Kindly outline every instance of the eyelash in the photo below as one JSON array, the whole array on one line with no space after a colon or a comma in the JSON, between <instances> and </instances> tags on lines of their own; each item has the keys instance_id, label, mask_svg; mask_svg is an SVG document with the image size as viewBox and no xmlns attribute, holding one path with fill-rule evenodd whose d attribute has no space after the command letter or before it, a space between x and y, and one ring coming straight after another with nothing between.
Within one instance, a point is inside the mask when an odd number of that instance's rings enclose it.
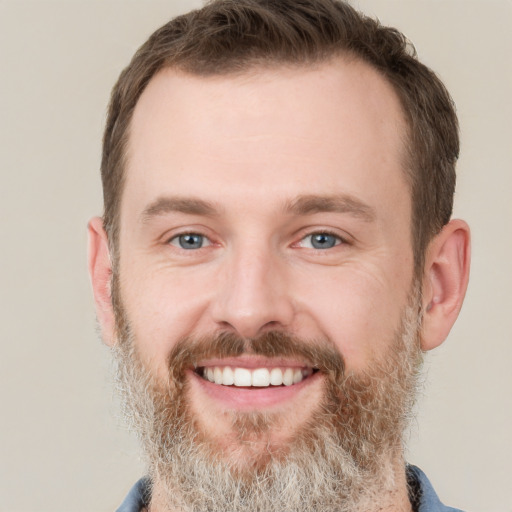
<instances>
[{"instance_id":1,"label":"eyelash","mask_svg":"<svg viewBox=\"0 0 512 512\"><path fill-rule=\"evenodd\" d=\"M168 245L172 245L177 248L185 251L202 249L215 244L211 241L209 237L201 233L189 231L177 234L172 237L166 242ZM307 247L306 248L320 251L330 249L343 244L348 244L347 240L338 234L329 230L318 230L307 234L301 238L298 242L292 245L292 247L300 246L306 239L314 237L314 236L323 235L336 238L336 242L332 247L324 248ZM179 239L186 236L195 237L201 237L202 241L206 241L209 243L205 246L202 242L201 247L193 248L178 247ZM177 244L173 244L172 241L177 241Z\"/></svg>"},{"instance_id":2,"label":"eyelash","mask_svg":"<svg viewBox=\"0 0 512 512\"><path fill-rule=\"evenodd\" d=\"M168 245L172 245L180 249L188 251L194 248L189 248L187 249L183 247L179 247L172 243L175 239L179 244L179 239L186 236L193 237L200 237L204 241L208 241L207 247L214 244L207 236L200 233L194 232L185 232L177 234L170 238L167 242ZM195 250L204 248L203 244Z\"/></svg>"},{"instance_id":3,"label":"eyelash","mask_svg":"<svg viewBox=\"0 0 512 512\"><path fill-rule=\"evenodd\" d=\"M337 233L329 230L320 230L309 233L300 239L299 244L303 242L307 239L319 235L323 235L333 237L337 240L333 247L329 247L328 249L331 249L337 246L348 243L346 239L345 239ZM312 247L316 250L327 250L326 248L322 249Z\"/></svg>"}]
</instances>

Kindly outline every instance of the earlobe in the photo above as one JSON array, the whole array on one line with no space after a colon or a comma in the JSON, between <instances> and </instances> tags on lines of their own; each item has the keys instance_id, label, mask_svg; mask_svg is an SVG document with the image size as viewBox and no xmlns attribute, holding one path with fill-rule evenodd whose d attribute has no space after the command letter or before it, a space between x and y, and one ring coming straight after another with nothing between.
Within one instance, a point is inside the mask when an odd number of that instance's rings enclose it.
<instances>
[{"instance_id":1,"label":"earlobe","mask_svg":"<svg viewBox=\"0 0 512 512\"><path fill-rule=\"evenodd\" d=\"M111 296L111 288L112 266L107 235L103 227L103 222L101 218L95 217L88 223L88 265L89 273L93 289L97 317L101 327L102 337L106 344L112 346L115 339L115 324Z\"/></svg>"},{"instance_id":2,"label":"earlobe","mask_svg":"<svg viewBox=\"0 0 512 512\"><path fill-rule=\"evenodd\" d=\"M470 254L470 231L468 226L463 220L451 220L431 242L427 250L423 283L423 320L421 345L423 350L430 350L440 345L447 337L460 311L466 291L469 278Z\"/></svg>"}]
</instances>

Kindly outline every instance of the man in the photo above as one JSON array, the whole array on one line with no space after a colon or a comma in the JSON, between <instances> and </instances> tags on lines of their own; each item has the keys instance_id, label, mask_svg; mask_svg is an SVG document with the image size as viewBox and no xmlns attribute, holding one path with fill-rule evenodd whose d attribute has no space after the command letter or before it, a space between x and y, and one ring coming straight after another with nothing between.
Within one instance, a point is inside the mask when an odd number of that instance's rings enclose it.
<instances>
[{"instance_id":1,"label":"man","mask_svg":"<svg viewBox=\"0 0 512 512\"><path fill-rule=\"evenodd\" d=\"M105 216L90 221L90 268L102 337L113 348L127 415L140 437L148 463L148 477L138 482L121 507L120 511L415 511L452 510L442 505L423 472L403 460L403 436L413 407L423 353L443 343L459 312L469 277L469 229L462 220L450 220L459 147L457 123L451 98L437 77L416 60L404 37L334 0L219 0L164 25L140 48L114 88L105 131L102 170Z\"/></svg>"}]
</instances>

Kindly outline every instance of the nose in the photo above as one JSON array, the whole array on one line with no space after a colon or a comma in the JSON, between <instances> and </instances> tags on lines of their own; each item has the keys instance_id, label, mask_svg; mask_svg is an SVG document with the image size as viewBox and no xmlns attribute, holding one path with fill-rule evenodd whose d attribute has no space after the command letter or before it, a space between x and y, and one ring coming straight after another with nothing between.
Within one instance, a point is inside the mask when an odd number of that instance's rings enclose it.
<instances>
[{"instance_id":1,"label":"nose","mask_svg":"<svg viewBox=\"0 0 512 512\"><path fill-rule=\"evenodd\" d=\"M257 248L249 246L244 249L235 250L227 257L222 270L219 274L217 291L212 308L213 320L221 327L235 332L245 338L254 338L268 330L281 330L290 326L294 315L294 310L287 281L286 263L268 249Z\"/></svg>"}]
</instances>

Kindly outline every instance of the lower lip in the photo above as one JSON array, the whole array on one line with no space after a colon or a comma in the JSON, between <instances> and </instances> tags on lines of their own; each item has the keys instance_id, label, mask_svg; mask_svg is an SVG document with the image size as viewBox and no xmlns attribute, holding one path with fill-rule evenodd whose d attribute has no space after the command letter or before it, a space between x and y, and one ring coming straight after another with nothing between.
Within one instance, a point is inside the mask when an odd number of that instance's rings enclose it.
<instances>
[{"instance_id":1,"label":"lower lip","mask_svg":"<svg viewBox=\"0 0 512 512\"><path fill-rule=\"evenodd\" d=\"M321 379L320 371L309 376L299 383L288 386L280 386L260 388L254 387L248 388L242 387L218 385L206 380L198 375L194 372L190 370L189 375L199 385L203 392L215 400L223 403L224 407L231 409L246 410L258 410L282 405L291 400L305 389Z\"/></svg>"}]
</instances>

